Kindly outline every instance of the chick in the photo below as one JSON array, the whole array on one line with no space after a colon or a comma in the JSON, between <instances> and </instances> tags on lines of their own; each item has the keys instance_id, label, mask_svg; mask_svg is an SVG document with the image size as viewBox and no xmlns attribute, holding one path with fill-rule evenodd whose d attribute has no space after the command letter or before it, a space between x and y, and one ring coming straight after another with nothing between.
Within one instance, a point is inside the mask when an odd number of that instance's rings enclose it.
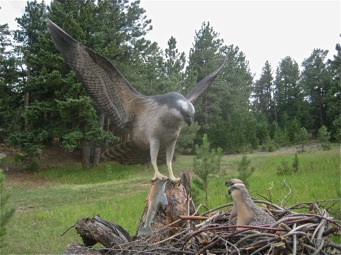
<instances>
[{"instance_id":1,"label":"chick","mask_svg":"<svg viewBox=\"0 0 341 255\"><path fill-rule=\"evenodd\" d=\"M230 215L230 225L234 221L234 217L238 218L237 219L236 224L237 226L241 225L248 225L253 226L264 225L268 225L273 223L276 221L269 214L257 206L252 200L245 186L241 180L237 179L231 179L224 184L228 187L228 193L232 196L233 202L233 208ZM244 228L237 227L237 230L241 230Z\"/></svg>"}]
</instances>

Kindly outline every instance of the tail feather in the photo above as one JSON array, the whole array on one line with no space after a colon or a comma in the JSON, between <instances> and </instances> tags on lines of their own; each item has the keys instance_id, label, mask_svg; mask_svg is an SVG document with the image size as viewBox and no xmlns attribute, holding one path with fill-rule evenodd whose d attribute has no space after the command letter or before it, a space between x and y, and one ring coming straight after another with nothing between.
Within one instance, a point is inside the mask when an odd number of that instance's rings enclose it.
<instances>
[{"instance_id":1,"label":"tail feather","mask_svg":"<svg viewBox=\"0 0 341 255\"><path fill-rule=\"evenodd\" d=\"M145 164L150 162L151 161L150 156L150 150L143 150L137 147L133 141L128 141L123 143L122 143L115 146L109 149L102 154L102 157L109 160L112 160L121 164L126 165L130 165ZM166 162L166 156L165 149L161 149L158 154L158 159L157 163L160 164L165 164Z\"/></svg>"}]
</instances>

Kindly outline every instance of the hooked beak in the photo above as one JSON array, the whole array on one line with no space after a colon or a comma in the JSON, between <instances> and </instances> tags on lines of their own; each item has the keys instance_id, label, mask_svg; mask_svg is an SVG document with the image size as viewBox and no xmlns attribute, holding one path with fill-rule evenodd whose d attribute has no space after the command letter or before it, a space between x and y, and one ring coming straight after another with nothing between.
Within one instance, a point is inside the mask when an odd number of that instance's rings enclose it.
<instances>
[{"instance_id":1,"label":"hooked beak","mask_svg":"<svg viewBox=\"0 0 341 255\"><path fill-rule=\"evenodd\" d=\"M228 190L228 194L231 195L231 188L230 183L228 180L225 184L225 186L226 186Z\"/></svg>"},{"instance_id":2,"label":"hooked beak","mask_svg":"<svg viewBox=\"0 0 341 255\"><path fill-rule=\"evenodd\" d=\"M190 126L193 122L194 120L194 116L186 116L184 120L185 120L186 123Z\"/></svg>"}]
</instances>

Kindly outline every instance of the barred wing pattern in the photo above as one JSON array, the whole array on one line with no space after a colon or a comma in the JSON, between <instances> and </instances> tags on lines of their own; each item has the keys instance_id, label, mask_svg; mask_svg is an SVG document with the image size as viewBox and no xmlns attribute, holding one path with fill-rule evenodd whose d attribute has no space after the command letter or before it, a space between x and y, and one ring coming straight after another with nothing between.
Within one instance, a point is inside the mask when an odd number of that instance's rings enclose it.
<instances>
[{"instance_id":1,"label":"barred wing pattern","mask_svg":"<svg viewBox=\"0 0 341 255\"><path fill-rule=\"evenodd\" d=\"M102 56L94 52L94 51L78 42L66 33L58 26L50 20L48 22L48 28L52 36L56 48L60 51L71 68L75 70L79 76L86 90L100 110L114 122L117 127L122 128L129 128L129 124L137 113L138 107L132 107L133 104L146 102L147 98L135 90L109 60Z\"/></svg>"}]
</instances>

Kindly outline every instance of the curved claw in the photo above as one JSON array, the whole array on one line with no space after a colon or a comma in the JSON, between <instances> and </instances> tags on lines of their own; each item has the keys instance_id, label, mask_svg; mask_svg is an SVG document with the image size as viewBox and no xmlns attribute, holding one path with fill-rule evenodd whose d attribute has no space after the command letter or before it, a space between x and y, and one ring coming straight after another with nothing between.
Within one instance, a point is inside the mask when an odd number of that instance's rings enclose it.
<instances>
[{"instance_id":1,"label":"curved claw","mask_svg":"<svg viewBox=\"0 0 341 255\"><path fill-rule=\"evenodd\" d=\"M159 174L155 174L153 178L152 177L152 181L159 180L166 180L169 178L167 176L163 175L160 173Z\"/></svg>"},{"instance_id":2,"label":"curved claw","mask_svg":"<svg viewBox=\"0 0 341 255\"><path fill-rule=\"evenodd\" d=\"M169 177L169 180L175 183L179 183L181 179L179 178L173 177Z\"/></svg>"}]
</instances>

